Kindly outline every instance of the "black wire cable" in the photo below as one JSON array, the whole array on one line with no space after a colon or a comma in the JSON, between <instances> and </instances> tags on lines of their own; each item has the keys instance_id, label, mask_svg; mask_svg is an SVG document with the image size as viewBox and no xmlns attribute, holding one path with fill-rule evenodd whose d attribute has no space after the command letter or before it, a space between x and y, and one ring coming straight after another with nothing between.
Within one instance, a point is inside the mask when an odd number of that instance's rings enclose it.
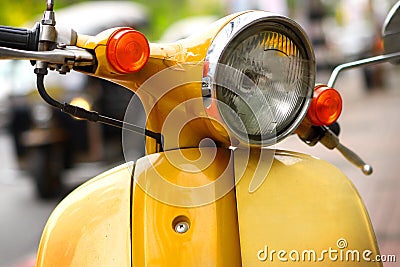
<instances>
[{"instance_id":1,"label":"black wire cable","mask_svg":"<svg viewBox=\"0 0 400 267\"><path fill-rule=\"evenodd\" d=\"M119 128L128 130L139 134L143 134L151 138L155 139L160 146L160 151L163 151L162 146L163 138L161 133L157 133L126 122L104 116L95 111L89 111L85 109L66 103L63 104L51 97L47 92L44 85L44 78L47 73L47 69L35 69L35 73L37 74L37 88L40 95L46 103L56 108L61 110L63 112L75 117L93 122L98 122Z\"/></svg>"}]
</instances>

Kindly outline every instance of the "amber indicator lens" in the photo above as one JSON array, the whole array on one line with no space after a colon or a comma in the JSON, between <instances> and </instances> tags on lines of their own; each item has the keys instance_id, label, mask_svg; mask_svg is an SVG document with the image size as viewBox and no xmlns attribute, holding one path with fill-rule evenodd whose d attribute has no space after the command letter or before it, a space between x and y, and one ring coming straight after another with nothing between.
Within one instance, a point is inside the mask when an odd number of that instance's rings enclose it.
<instances>
[{"instance_id":1,"label":"amber indicator lens","mask_svg":"<svg viewBox=\"0 0 400 267\"><path fill-rule=\"evenodd\" d=\"M147 62L149 58L150 51L149 44L145 36L141 33L131 28L120 28L113 33L110 37L107 44L106 55L108 60L111 65L117 72L125 74L140 71Z\"/></svg>"},{"instance_id":2,"label":"amber indicator lens","mask_svg":"<svg viewBox=\"0 0 400 267\"><path fill-rule=\"evenodd\" d=\"M342 109L342 100L341 96L338 91L332 88L322 85L315 87L314 95L309 108L307 115L312 124L316 126L329 125L337 121L341 113Z\"/></svg>"}]
</instances>

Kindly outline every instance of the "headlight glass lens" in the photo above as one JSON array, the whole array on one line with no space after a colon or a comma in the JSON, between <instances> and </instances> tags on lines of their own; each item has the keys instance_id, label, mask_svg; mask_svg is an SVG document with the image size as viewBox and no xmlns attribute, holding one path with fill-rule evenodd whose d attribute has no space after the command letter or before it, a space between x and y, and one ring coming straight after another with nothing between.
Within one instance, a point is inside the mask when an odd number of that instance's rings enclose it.
<instances>
[{"instance_id":1,"label":"headlight glass lens","mask_svg":"<svg viewBox=\"0 0 400 267\"><path fill-rule=\"evenodd\" d=\"M311 98L313 81L310 77L313 73L313 64L308 58L306 52L296 34L286 27L277 23L259 23L241 32L230 42L221 55L216 73L216 96L219 101L218 107L221 116L231 130L242 140L247 140L251 143L261 145L269 145L278 141L287 131L302 111L306 103ZM236 123L239 118L242 123Z\"/></svg>"}]
</instances>

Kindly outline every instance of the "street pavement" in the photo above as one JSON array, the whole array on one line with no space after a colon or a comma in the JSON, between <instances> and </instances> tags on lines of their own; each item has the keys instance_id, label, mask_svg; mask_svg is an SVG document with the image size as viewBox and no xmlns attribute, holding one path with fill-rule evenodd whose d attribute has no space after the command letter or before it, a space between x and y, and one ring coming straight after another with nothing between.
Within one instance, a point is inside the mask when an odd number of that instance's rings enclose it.
<instances>
[{"instance_id":1,"label":"street pavement","mask_svg":"<svg viewBox=\"0 0 400 267\"><path fill-rule=\"evenodd\" d=\"M336 86L342 94L344 101L344 110L340 121L342 128L341 139L343 143L356 152L366 161L374 166L374 174L368 177L364 176L359 170L348 162L336 151L330 151L320 145L311 148L301 142L296 136L291 136L276 147L285 148L313 155L329 161L341 169L354 183L365 203L375 230L382 255L395 255L400 262L400 186L400 90L400 69L387 64L384 69L388 78L386 88L367 93L360 71L350 71L341 76ZM41 201L36 198L28 176L17 168L9 138L5 133L0 133L0 160L1 164L0 173L0 267L6 267L13 266L17 261L32 258L38 244L43 227L51 211L57 205L57 200L49 201ZM86 174L100 172L99 168L90 168L82 177L87 178ZM317 80L324 83L327 79L326 75L321 75ZM398 266L394 263L386 263L385 266ZM76 177L82 174L73 173L70 177Z\"/></svg>"},{"instance_id":2,"label":"street pavement","mask_svg":"<svg viewBox=\"0 0 400 267\"><path fill-rule=\"evenodd\" d=\"M38 199L31 180L27 173L19 170L15 158L10 136L5 131L0 131L0 234L0 267L33 267L33 261L40 239L42 231L51 212L56 206L60 199L46 200L42 200ZM84 164L65 174L64 180L67 191L108 168L99 164Z\"/></svg>"},{"instance_id":3,"label":"street pavement","mask_svg":"<svg viewBox=\"0 0 400 267\"><path fill-rule=\"evenodd\" d=\"M13 151L10 138L3 132L0 133L0 163L1 161L0 175L0 266L7 266L23 257L27 257L35 251L34 247L38 245L41 230L44 226L45 222L51 211L56 205L55 201L46 202L38 201L35 197L28 177L18 170L16 163L13 157Z\"/></svg>"}]
</instances>

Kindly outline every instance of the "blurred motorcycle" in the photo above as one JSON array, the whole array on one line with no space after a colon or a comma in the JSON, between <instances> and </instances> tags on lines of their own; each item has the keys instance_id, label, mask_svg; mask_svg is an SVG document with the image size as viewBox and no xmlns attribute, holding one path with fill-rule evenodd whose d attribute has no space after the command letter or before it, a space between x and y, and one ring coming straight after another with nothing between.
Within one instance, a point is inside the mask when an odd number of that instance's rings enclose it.
<instances>
[{"instance_id":1,"label":"blurred motorcycle","mask_svg":"<svg viewBox=\"0 0 400 267\"><path fill-rule=\"evenodd\" d=\"M32 30L0 27L0 58L34 60L38 92L47 103L72 116L122 128L123 149L127 163L106 172L82 185L62 201L49 218L40 242L36 266L261 266L265 265L366 266L382 266L374 232L362 200L350 180L337 168L326 162L304 154L273 149L275 144L294 133L309 145L321 143L330 149L337 149L366 174L372 174L372 167L339 142L337 121L342 110L342 98L333 87L339 73L347 69L387 61L396 61L400 56L397 46L399 36L400 2L391 10L384 28L385 55L341 65L335 69L327 85L315 84L315 61L312 47L307 36L299 25L289 18L265 11L246 11L226 16L188 38L172 43L149 43L144 35L129 27L110 28L94 36L80 34L72 30L60 32L55 23L54 1L48 1L42 21ZM74 70L119 84L135 92L136 97L130 101L123 122L66 102L62 103L48 94L44 81L49 69L64 74ZM131 145L134 138L132 133L146 136L146 156L137 159ZM139 112L139 98L146 113L146 123L143 127L133 119Z\"/></svg>"},{"instance_id":2,"label":"blurred motorcycle","mask_svg":"<svg viewBox=\"0 0 400 267\"><path fill-rule=\"evenodd\" d=\"M121 131L114 127L106 126L100 127L72 117L43 103L36 89L34 76L20 75L31 70L30 62L16 61L10 61L8 65L4 66L9 74L5 78L12 81L10 87L8 115L9 119L9 128L14 140L15 149L20 168L26 170L33 177L38 195L42 198L46 198L58 196L62 190L62 179L64 171L82 162L96 162L101 161L111 163L124 160L121 149ZM103 1L101 2L89 2L77 4L61 10L57 13L57 25L62 28L68 26L72 27L82 33L94 35L110 27L123 26L128 26L143 30L148 23L148 15L146 9L138 4L121 1ZM123 120L125 110L134 92L122 89L118 95L112 93L119 85L75 72L66 79L54 73L47 78L47 86L50 93L82 107L99 110L108 115ZM102 17L101 22L92 15L96 14Z\"/></svg>"}]
</instances>

